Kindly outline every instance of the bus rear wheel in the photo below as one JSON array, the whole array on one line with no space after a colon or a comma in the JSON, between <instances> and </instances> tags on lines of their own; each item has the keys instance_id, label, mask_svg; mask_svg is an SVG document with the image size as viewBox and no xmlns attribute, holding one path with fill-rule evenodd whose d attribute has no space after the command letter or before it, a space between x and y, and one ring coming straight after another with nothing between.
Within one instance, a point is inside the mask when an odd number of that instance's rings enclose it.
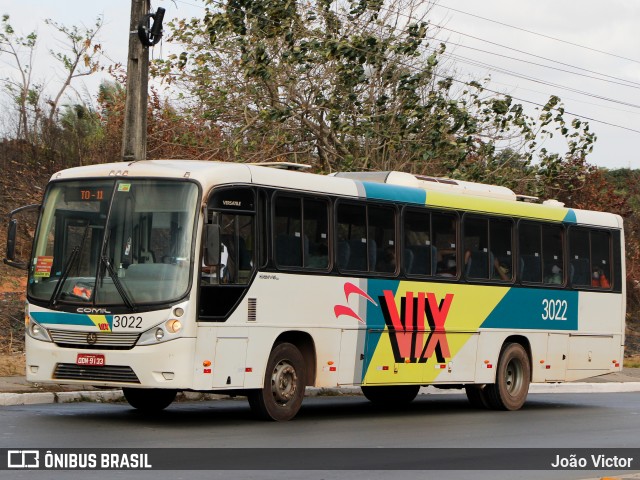
<instances>
[{"instance_id":1,"label":"bus rear wheel","mask_svg":"<svg viewBox=\"0 0 640 480\"><path fill-rule=\"evenodd\" d=\"M529 388L531 376L530 363L528 355L524 347L517 343L509 343L504 346L499 359L496 375L496 383L486 385L483 392L485 395L490 407L496 410L518 410L523 406L526 400Z\"/></svg>"},{"instance_id":2,"label":"bus rear wheel","mask_svg":"<svg viewBox=\"0 0 640 480\"><path fill-rule=\"evenodd\" d=\"M304 396L306 379L304 360L302 354L292 343L282 343L273 348L269 358L265 375L264 385L262 389L249 392L248 398L251 409L259 418L276 421L287 421L291 419L299 412Z\"/></svg>"},{"instance_id":3,"label":"bus rear wheel","mask_svg":"<svg viewBox=\"0 0 640 480\"><path fill-rule=\"evenodd\" d=\"M420 387L419 385L407 385L405 386L362 386L361 389L364 395L368 400L377 405L391 406L396 405L406 405L412 402L418 394Z\"/></svg>"},{"instance_id":4,"label":"bus rear wheel","mask_svg":"<svg viewBox=\"0 0 640 480\"><path fill-rule=\"evenodd\" d=\"M169 406L175 399L177 392L176 390L162 389L149 389L127 388L123 388L123 393L128 403L133 407L142 412L157 412L162 410Z\"/></svg>"}]
</instances>

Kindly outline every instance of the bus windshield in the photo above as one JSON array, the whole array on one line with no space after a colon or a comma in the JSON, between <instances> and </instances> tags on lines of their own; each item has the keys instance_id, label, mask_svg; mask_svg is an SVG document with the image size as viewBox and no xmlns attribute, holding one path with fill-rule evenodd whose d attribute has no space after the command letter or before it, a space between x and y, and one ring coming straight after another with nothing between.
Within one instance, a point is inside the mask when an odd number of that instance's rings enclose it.
<instances>
[{"instance_id":1,"label":"bus windshield","mask_svg":"<svg viewBox=\"0 0 640 480\"><path fill-rule=\"evenodd\" d=\"M184 296L188 291L194 248L193 238L198 202L198 189L195 183L181 181L126 179L78 180L51 184L45 197L40 224L35 238L33 258L30 265L28 291L29 297L53 305L57 303L109 306L127 305L130 309L142 304L171 302Z\"/></svg>"}]
</instances>

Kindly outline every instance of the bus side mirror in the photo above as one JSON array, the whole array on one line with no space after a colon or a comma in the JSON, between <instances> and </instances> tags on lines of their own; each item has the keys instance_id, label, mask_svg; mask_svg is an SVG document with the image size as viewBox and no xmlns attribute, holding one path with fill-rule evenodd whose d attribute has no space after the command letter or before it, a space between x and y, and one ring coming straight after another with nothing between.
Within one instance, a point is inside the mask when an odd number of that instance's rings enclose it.
<instances>
[{"instance_id":1,"label":"bus side mirror","mask_svg":"<svg viewBox=\"0 0 640 480\"><path fill-rule=\"evenodd\" d=\"M7 237L6 260L13 262L15 259L15 251L17 231L17 225L18 223L16 219L11 219L9 222Z\"/></svg>"},{"instance_id":2,"label":"bus side mirror","mask_svg":"<svg viewBox=\"0 0 640 480\"><path fill-rule=\"evenodd\" d=\"M16 252L18 229L18 220L13 216L31 211L37 211L40 209L40 205L27 205L14 210L9 213L9 219L7 233L6 256L4 259L4 263L10 266L28 271L29 266L29 262L16 260Z\"/></svg>"},{"instance_id":3,"label":"bus side mirror","mask_svg":"<svg viewBox=\"0 0 640 480\"><path fill-rule=\"evenodd\" d=\"M207 224L205 231L205 240L204 263L209 266L214 265L219 265L220 261L220 226L216 224Z\"/></svg>"}]
</instances>

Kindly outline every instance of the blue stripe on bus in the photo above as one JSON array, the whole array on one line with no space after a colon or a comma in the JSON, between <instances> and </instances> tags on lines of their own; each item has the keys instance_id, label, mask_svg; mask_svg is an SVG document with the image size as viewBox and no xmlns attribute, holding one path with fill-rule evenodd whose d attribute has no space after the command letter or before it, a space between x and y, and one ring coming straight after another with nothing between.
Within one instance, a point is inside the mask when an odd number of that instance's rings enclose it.
<instances>
[{"instance_id":1,"label":"blue stripe on bus","mask_svg":"<svg viewBox=\"0 0 640 480\"><path fill-rule=\"evenodd\" d=\"M542 330L569 330L574 331L578 329L579 292L562 290L523 288L511 288L482 324L481 328L527 329Z\"/></svg>"},{"instance_id":2,"label":"blue stripe on bus","mask_svg":"<svg viewBox=\"0 0 640 480\"><path fill-rule=\"evenodd\" d=\"M88 315L59 312L29 312L36 322L43 324L69 325L86 326L95 326L95 324Z\"/></svg>"},{"instance_id":3,"label":"blue stripe on bus","mask_svg":"<svg viewBox=\"0 0 640 480\"><path fill-rule=\"evenodd\" d=\"M426 203L426 191L417 188L369 182L362 182L367 198L396 201L400 202L413 203L423 205Z\"/></svg>"},{"instance_id":4,"label":"blue stripe on bus","mask_svg":"<svg viewBox=\"0 0 640 480\"><path fill-rule=\"evenodd\" d=\"M575 213L573 209L568 209L567 213L563 221L563 222L568 223L573 223L573 224L577 223L577 218Z\"/></svg>"}]
</instances>

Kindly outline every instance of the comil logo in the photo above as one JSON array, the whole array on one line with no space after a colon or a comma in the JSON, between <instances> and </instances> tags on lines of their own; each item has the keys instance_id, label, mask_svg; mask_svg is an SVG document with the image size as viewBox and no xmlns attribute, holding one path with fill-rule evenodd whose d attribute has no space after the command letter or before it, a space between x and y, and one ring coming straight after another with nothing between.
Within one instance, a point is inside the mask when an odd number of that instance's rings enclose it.
<instances>
[{"instance_id":1,"label":"comil logo","mask_svg":"<svg viewBox=\"0 0 640 480\"><path fill-rule=\"evenodd\" d=\"M8 456L7 460L8 468L20 469L31 468L39 468L39 450L8 450L7 454Z\"/></svg>"}]
</instances>

